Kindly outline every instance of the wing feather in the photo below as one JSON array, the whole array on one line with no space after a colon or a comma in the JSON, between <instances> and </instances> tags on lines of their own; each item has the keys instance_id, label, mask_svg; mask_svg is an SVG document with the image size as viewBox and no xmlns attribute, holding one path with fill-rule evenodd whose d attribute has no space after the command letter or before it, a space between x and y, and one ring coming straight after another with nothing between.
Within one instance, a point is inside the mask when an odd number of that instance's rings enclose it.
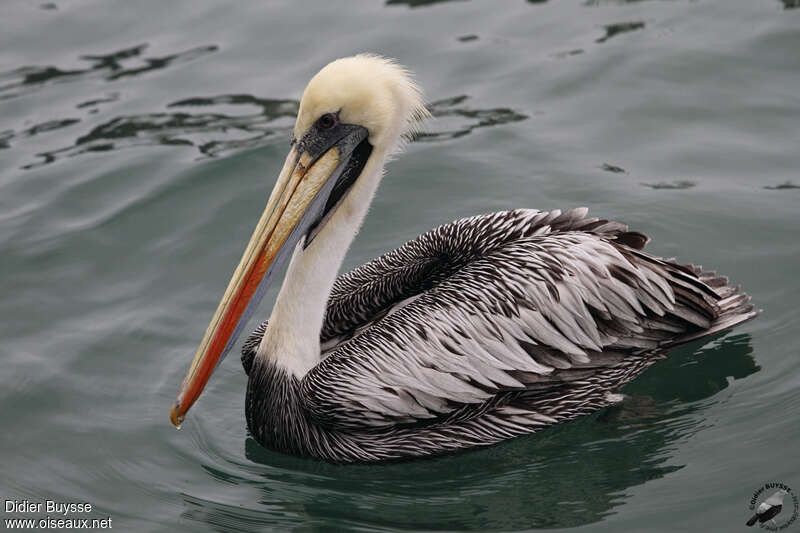
<instances>
[{"instance_id":1,"label":"wing feather","mask_svg":"<svg viewBox=\"0 0 800 533\"><path fill-rule=\"evenodd\" d=\"M338 344L301 382L304 404L316 422L343 428L371 428L461 415L465 406L483 404L502 391L537 390L588 378L600 369L624 365L627 358L666 347L708 326L719 313L719 294L705 280L716 282L716 276L697 277L698 271L641 252L648 239L619 223L589 218L585 208L562 211L515 210L468 218L440 227L339 278L332 292L321 340L337 339Z\"/></svg>"}]
</instances>

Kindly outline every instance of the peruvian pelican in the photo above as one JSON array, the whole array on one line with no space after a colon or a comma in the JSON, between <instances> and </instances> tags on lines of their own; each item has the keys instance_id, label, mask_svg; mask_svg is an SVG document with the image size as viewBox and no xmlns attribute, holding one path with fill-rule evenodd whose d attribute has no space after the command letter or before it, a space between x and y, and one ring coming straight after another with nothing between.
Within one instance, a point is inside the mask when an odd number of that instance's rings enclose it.
<instances>
[{"instance_id":1,"label":"peruvian pelican","mask_svg":"<svg viewBox=\"0 0 800 533\"><path fill-rule=\"evenodd\" d=\"M346 274L335 277L381 180L385 162L427 115L420 90L407 70L390 60L372 55L360 55L331 62L310 80L302 98L288 156L262 216L206 332L170 413L172 422L179 426L224 356L230 351L268 286L275 271L289 264L271 315L244 343L242 362L248 377L245 410L249 432L262 446L285 453L335 462L379 461L432 455L496 443L592 412L621 400L617 390L677 345L724 331L757 315L747 296L713 273L642 252L648 238L617 222L588 218L586 208L545 212L523 209L474 216L439 227Z\"/></svg>"}]
</instances>

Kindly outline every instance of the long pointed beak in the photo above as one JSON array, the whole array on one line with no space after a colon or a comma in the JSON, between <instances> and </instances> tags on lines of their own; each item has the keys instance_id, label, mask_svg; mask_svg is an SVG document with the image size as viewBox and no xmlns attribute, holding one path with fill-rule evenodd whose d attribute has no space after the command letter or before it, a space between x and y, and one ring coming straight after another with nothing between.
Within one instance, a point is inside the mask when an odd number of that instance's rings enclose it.
<instances>
[{"instance_id":1,"label":"long pointed beak","mask_svg":"<svg viewBox=\"0 0 800 533\"><path fill-rule=\"evenodd\" d=\"M268 287L272 273L286 264L297 242L319 223L325 214L333 188L340 179L355 147L368 136L362 127L350 127L340 138L321 143L311 143L309 150L291 149L264 211L205 334L170 412L171 422L178 428L191 407L200 395L214 370L230 350Z\"/></svg>"}]
</instances>

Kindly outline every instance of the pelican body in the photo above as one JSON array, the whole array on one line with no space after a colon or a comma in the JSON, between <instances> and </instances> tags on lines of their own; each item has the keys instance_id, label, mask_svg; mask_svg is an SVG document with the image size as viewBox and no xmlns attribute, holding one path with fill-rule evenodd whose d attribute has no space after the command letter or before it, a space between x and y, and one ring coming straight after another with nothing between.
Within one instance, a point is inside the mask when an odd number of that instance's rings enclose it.
<instances>
[{"instance_id":1,"label":"pelican body","mask_svg":"<svg viewBox=\"0 0 800 533\"><path fill-rule=\"evenodd\" d=\"M392 61L368 54L333 61L312 78L303 95L289 153L263 214L200 345L171 412L172 423L179 425L222 359L230 351L277 270L289 264L271 316L243 343L242 360L248 379L245 408L249 432L264 447L290 454L341 463L380 461L427 456L492 444L586 414L620 401L618 389L678 345L724 331L757 315L747 296L718 275L643 252L648 239L620 223L588 217L586 208L559 211L513 210L477 216L445 224L336 279L342 261L363 220L383 174L384 164L427 115L421 93L408 71Z\"/></svg>"}]
</instances>

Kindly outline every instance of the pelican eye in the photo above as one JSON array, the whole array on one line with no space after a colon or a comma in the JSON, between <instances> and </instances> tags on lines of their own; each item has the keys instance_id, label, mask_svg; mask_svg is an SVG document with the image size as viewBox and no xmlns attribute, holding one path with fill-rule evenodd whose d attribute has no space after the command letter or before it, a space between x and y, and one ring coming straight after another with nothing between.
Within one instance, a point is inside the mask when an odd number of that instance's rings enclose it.
<instances>
[{"instance_id":1,"label":"pelican eye","mask_svg":"<svg viewBox=\"0 0 800 533\"><path fill-rule=\"evenodd\" d=\"M336 114L332 113L326 113L319 118L317 122L319 128L324 130L329 129L336 125L338 120Z\"/></svg>"}]
</instances>

